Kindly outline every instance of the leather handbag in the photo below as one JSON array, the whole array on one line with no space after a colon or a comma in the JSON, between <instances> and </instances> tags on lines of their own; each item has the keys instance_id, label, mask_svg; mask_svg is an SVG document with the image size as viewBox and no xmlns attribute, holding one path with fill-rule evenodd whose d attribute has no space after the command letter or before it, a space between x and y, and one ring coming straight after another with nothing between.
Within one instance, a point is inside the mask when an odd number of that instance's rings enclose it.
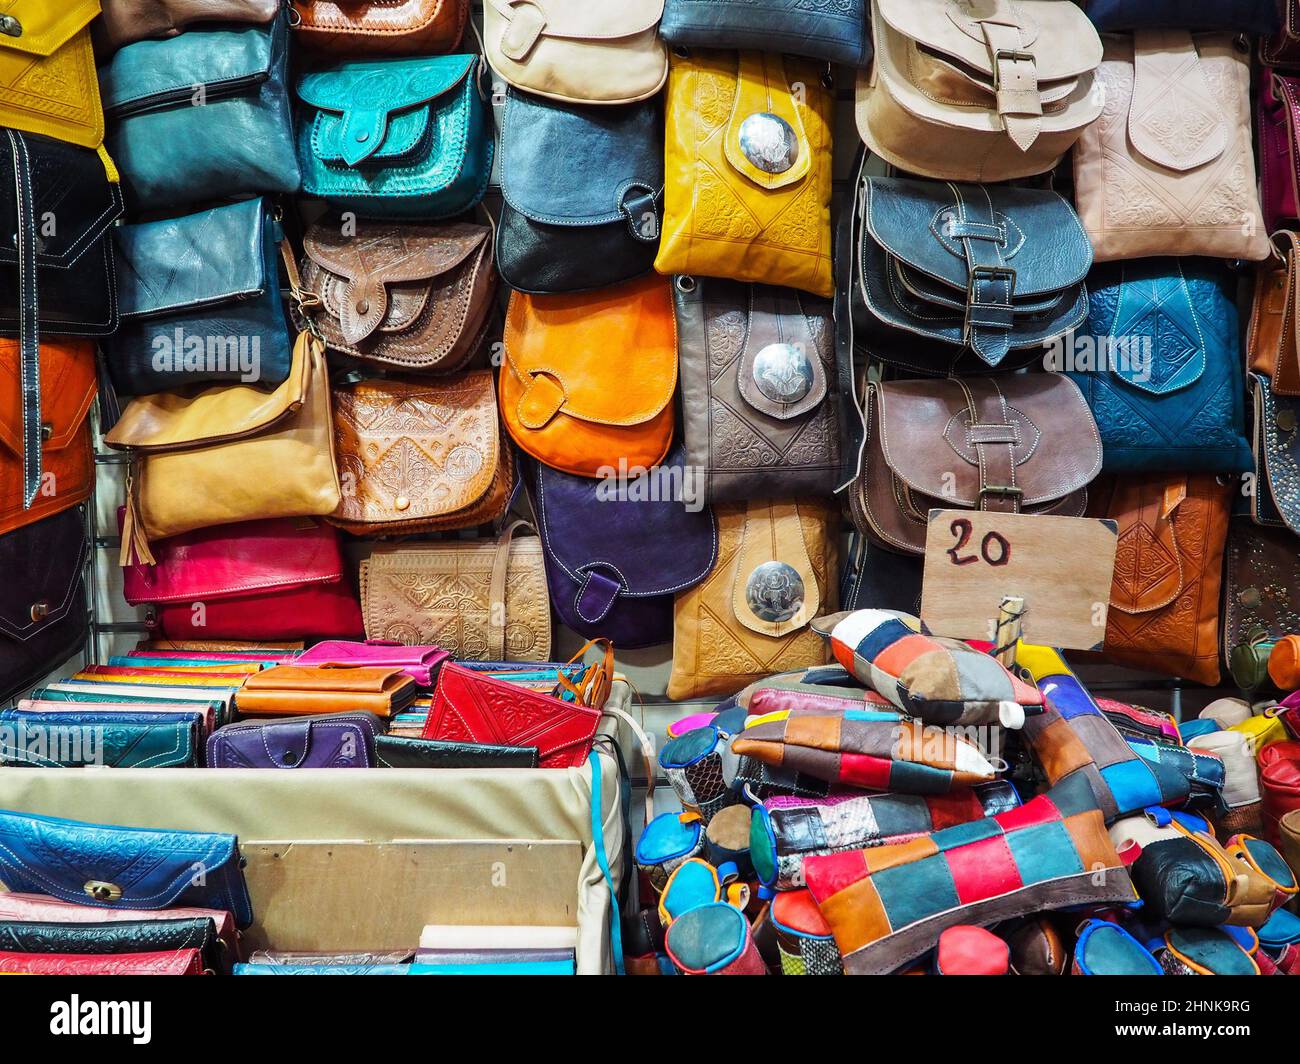
<instances>
[{"instance_id":1,"label":"leather handbag","mask_svg":"<svg viewBox=\"0 0 1300 1064\"><path fill-rule=\"evenodd\" d=\"M368 713L339 713L320 716L303 716L281 721L274 720L228 724L212 734L207 741L207 766L211 768L283 769L368 768L376 766L375 739L384 729L383 721Z\"/></svg>"},{"instance_id":2,"label":"leather handbag","mask_svg":"<svg viewBox=\"0 0 1300 1064\"><path fill-rule=\"evenodd\" d=\"M669 451L674 429L673 398L677 381L677 342L669 281L653 275L594 293L534 296L518 292L511 294L504 337L504 362L498 380L500 410L505 425L521 450L547 465L578 476L597 477L655 467Z\"/></svg>"},{"instance_id":3,"label":"leather handbag","mask_svg":"<svg viewBox=\"0 0 1300 1064\"><path fill-rule=\"evenodd\" d=\"M1260 56L1263 63L1270 67L1279 67L1293 69L1300 67L1300 0L1278 0L1281 17L1281 24L1276 32L1260 42Z\"/></svg>"},{"instance_id":4,"label":"leather handbag","mask_svg":"<svg viewBox=\"0 0 1300 1064\"><path fill-rule=\"evenodd\" d=\"M439 645L455 658L488 661L546 662L551 650L550 614L541 540L535 538L519 539L516 534L523 526L517 523L507 527L498 539L406 545L378 550L360 563L360 593L367 637L412 645Z\"/></svg>"},{"instance_id":5,"label":"leather handbag","mask_svg":"<svg viewBox=\"0 0 1300 1064\"><path fill-rule=\"evenodd\" d=\"M496 259L503 279L513 288L535 294L583 291L621 283L651 271L658 250L663 211L664 167L662 106L657 99L616 107L568 105L509 88L501 118L500 178L503 199ZM582 160L580 171L573 168L572 160Z\"/></svg>"},{"instance_id":6,"label":"leather handbag","mask_svg":"<svg viewBox=\"0 0 1300 1064\"><path fill-rule=\"evenodd\" d=\"M86 923L20 922L11 920L0 922L0 950L7 953L84 955L105 958L124 954L157 953L198 951L205 971L216 972L228 970L232 958L225 953L225 944L218 936L212 918L192 918Z\"/></svg>"},{"instance_id":7,"label":"leather handbag","mask_svg":"<svg viewBox=\"0 0 1300 1064\"><path fill-rule=\"evenodd\" d=\"M119 325L114 264L109 231L124 210L117 172L106 158L89 150L4 128L0 133L0 226L13 237L0 243L0 335L18 338L14 367L21 382L21 417L17 451L23 467L19 503L30 509L42 487L42 416L40 379L42 335L85 338L109 336Z\"/></svg>"},{"instance_id":8,"label":"leather handbag","mask_svg":"<svg viewBox=\"0 0 1300 1064\"><path fill-rule=\"evenodd\" d=\"M1078 6L1053 0L989 0L977 4L956 0L871 0L875 56L871 69L859 72L856 103L857 126L870 151L901 170L928 177L959 181L999 182L1051 171L1103 108L1102 98L1093 91L1095 73L1103 53L1097 33Z\"/></svg>"},{"instance_id":9,"label":"leather handbag","mask_svg":"<svg viewBox=\"0 0 1300 1064\"><path fill-rule=\"evenodd\" d=\"M622 0L618 3L593 5L579 0L484 0L484 52L494 72L509 84L536 95L571 103L626 104L647 99L661 90L668 72L667 51L656 32L664 7L664 0Z\"/></svg>"},{"instance_id":10,"label":"leather handbag","mask_svg":"<svg viewBox=\"0 0 1300 1064\"><path fill-rule=\"evenodd\" d=\"M666 103L665 218L655 269L664 274L699 275L793 287L825 297L833 295L830 214L832 183L833 96L826 71L810 61L757 52L706 51L673 56Z\"/></svg>"},{"instance_id":11,"label":"leather handbag","mask_svg":"<svg viewBox=\"0 0 1300 1064\"><path fill-rule=\"evenodd\" d=\"M1037 362L1087 317L1088 303L1084 282L1093 259L1088 241L1069 202L1049 190L935 183L895 178L864 177L859 189L850 299L854 331L876 359L917 373L984 372Z\"/></svg>"},{"instance_id":12,"label":"leather handbag","mask_svg":"<svg viewBox=\"0 0 1300 1064\"><path fill-rule=\"evenodd\" d=\"M400 0L384 3L359 3L355 0L292 0L297 19L294 25L297 40L314 51L347 56L372 55L435 55L454 51L460 43L469 13L469 0Z\"/></svg>"},{"instance_id":13,"label":"leather handbag","mask_svg":"<svg viewBox=\"0 0 1300 1064\"><path fill-rule=\"evenodd\" d=\"M1092 242L1097 261L1165 255L1191 255L1259 261L1268 257L1269 243L1260 208L1253 158L1249 52L1243 43L1228 34L1192 34L1186 29L1160 29L1107 37L1098 79L1107 103L1100 120L1084 130L1074 153L1075 197L1081 218Z\"/></svg>"},{"instance_id":14,"label":"leather handbag","mask_svg":"<svg viewBox=\"0 0 1300 1064\"><path fill-rule=\"evenodd\" d=\"M1089 317L1085 333L1095 342L1095 356L1079 365L1081 352L1075 352L1075 371L1068 374L1081 390L1099 427L1104 451L1104 473L1187 471L1238 473L1253 469L1253 458L1246 437L1235 278L1213 260L1171 258L1101 265L1089 275Z\"/></svg>"},{"instance_id":15,"label":"leather handbag","mask_svg":"<svg viewBox=\"0 0 1300 1064\"><path fill-rule=\"evenodd\" d=\"M199 715L191 713L123 713L88 707L75 711L40 712L14 709L0 710L0 765L51 768L63 767L158 768L196 767L201 763L202 741Z\"/></svg>"},{"instance_id":16,"label":"leather handbag","mask_svg":"<svg viewBox=\"0 0 1300 1064\"><path fill-rule=\"evenodd\" d=\"M674 289L681 376L686 464L702 481L704 501L712 502L760 497L830 495L836 487L840 469L839 382L834 363L834 329L830 303L797 291L718 280L678 277Z\"/></svg>"},{"instance_id":17,"label":"leather handbag","mask_svg":"<svg viewBox=\"0 0 1300 1064\"><path fill-rule=\"evenodd\" d=\"M104 441L111 447L132 449L134 459L123 536L123 561L153 562L147 541L211 526L256 519L325 516L336 511L342 498L334 456L329 391L323 344L304 332L295 343L291 375L271 394L251 385L214 386L192 395L166 393L133 399Z\"/></svg>"},{"instance_id":18,"label":"leather handbag","mask_svg":"<svg viewBox=\"0 0 1300 1064\"><path fill-rule=\"evenodd\" d=\"M279 247L283 235L267 201L253 199L167 220L122 226L114 230L122 328L103 345L116 391L130 396L217 382L259 384L267 388L282 384L290 372L292 345L288 320L280 294Z\"/></svg>"},{"instance_id":19,"label":"leather handbag","mask_svg":"<svg viewBox=\"0 0 1300 1064\"><path fill-rule=\"evenodd\" d=\"M1261 74L1256 105L1260 175L1260 200L1266 231L1274 233L1283 226L1300 218L1300 201L1297 197L1297 190L1300 186L1300 154L1297 143L1300 133L1300 79L1275 71L1266 71Z\"/></svg>"},{"instance_id":20,"label":"leather handbag","mask_svg":"<svg viewBox=\"0 0 1300 1064\"><path fill-rule=\"evenodd\" d=\"M684 700L731 694L753 681L776 673L828 662L827 646L808 624L814 617L835 611L838 552L838 507L817 498L794 501L752 500L747 503L719 504L715 509L719 535L717 561L705 580L677 596L674 611L673 662L666 690L670 699Z\"/></svg>"},{"instance_id":21,"label":"leather handbag","mask_svg":"<svg viewBox=\"0 0 1300 1064\"><path fill-rule=\"evenodd\" d=\"M89 619L84 570L89 551L84 504L0 535L0 570L7 574L5 592L0 598L0 700L7 700L29 688L85 647Z\"/></svg>"},{"instance_id":22,"label":"leather handbag","mask_svg":"<svg viewBox=\"0 0 1300 1064\"><path fill-rule=\"evenodd\" d=\"M1274 33L1279 25L1277 0L1087 0L1087 14L1099 31L1118 31L1178 26L1186 29L1235 31L1263 35Z\"/></svg>"},{"instance_id":23,"label":"leather handbag","mask_svg":"<svg viewBox=\"0 0 1300 1064\"><path fill-rule=\"evenodd\" d=\"M1087 486L1101 471L1102 447L1096 424L1076 385L1063 375L1034 373L1000 378L893 381L868 384L866 399L867 440L864 467L849 490L850 515L855 527L889 549L914 554L924 553L930 509L965 509L1081 517L1088 500Z\"/></svg>"},{"instance_id":24,"label":"leather handbag","mask_svg":"<svg viewBox=\"0 0 1300 1064\"><path fill-rule=\"evenodd\" d=\"M515 768L534 769L539 767L539 752L536 746L525 747L481 744L470 742L430 740L384 735L376 738L376 755L379 766L390 768L444 769L488 769Z\"/></svg>"},{"instance_id":25,"label":"leather handbag","mask_svg":"<svg viewBox=\"0 0 1300 1064\"><path fill-rule=\"evenodd\" d=\"M155 565L131 564L123 571L123 594L128 604L149 606L146 623L154 634L171 639L195 638L273 640L304 638L357 638L363 630L361 612L344 570L344 559L337 531L312 518L248 521L193 531L154 543Z\"/></svg>"},{"instance_id":26,"label":"leather handbag","mask_svg":"<svg viewBox=\"0 0 1300 1064\"><path fill-rule=\"evenodd\" d=\"M136 209L156 210L247 194L297 193L302 177L294 150L288 74L289 26L283 13L266 25L197 26L172 39L139 41L118 51L102 72L105 114L111 120L106 145L121 169L127 197Z\"/></svg>"},{"instance_id":27,"label":"leather handbag","mask_svg":"<svg viewBox=\"0 0 1300 1064\"><path fill-rule=\"evenodd\" d=\"M162 952L136 953L104 956L91 954L31 954L0 952L0 974L91 976L95 975L160 976L198 976L206 974L201 953L195 949L183 949Z\"/></svg>"},{"instance_id":28,"label":"leather handbag","mask_svg":"<svg viewBox=\"0 0 1300 1064\"><path fill-rule=\"evenodd\" d=\"M303 291L314 307L308 308L311 320L330 350L385 368L420 373L454 372L462 369L483 346L496 296L496 277L492 267L492 236L489 228L464 222L433 226L405 223L355 223L355 233L339 219L311 226L305 236L301 271Z\"/></svg>"},{"instance_id":29,"label":"leather handbag","mask_svg":"<svg viewBox=\"0 0 1300 1064\"><path fill-rule=\"evenodd\" d=\"M544 549L545 572L552 605L560 622L586 638L605 637L621 648L643 647L670 641L673 629L673 595L694 586L710 573L717 555L717 530L711 510L672 493L665 487L674 477L683 482L687 469L679 448L656 471L628 480L622 490L613 494L605 482L570 475L539 464L535 472L533 504Z\"/></svg>"},{"instance_id":30,"label":"leather handbag","mask_svg":"<svg viewBox=\"0 0 1300 1064\"><path fill-rule=\"evenodd\" d=\"M296 92L301 103L297 139L305 193L369 218L428 222L466 212L482 199L492 167L494 146L490 116L477 79L478 56L461 54L436 57L346 60L300 76Z\"/></svg>"},{"instance_id":31,"label":"leather handbag","mask_svg":"<svg viewBox=\"0 0 1300 1064\"><path fill-rule=\"evenodd\" d=\"M43 135L91 149L100 148L104 138L104 120L89 27L101 9L98 0L7 0L0 24L0 127Z\"/></svg>"},{"instance_id":32,"label":"leather handbag","mask_svg":"<svg viewBox=\"0 0 1300 1064\"><path fill-rule=\"evenodd\" d=\"M1253 372L1247 376L1253 407L1252 449L1254 453L1255 477L1249 499L1252 519L1262 525L1283 527L1300 536L1300 435L1295 431L1300 422L1300 398L1278 394L1267 375Z\"/></svg>"},{"instance_id":33,"label":"leather handbag","mask_svg":"<svg viewBox=\"0 0 1300 1064\"><path fill-rule=\"evenodd\" d=\"M409 675L420 688L431 688L442 664L451 658L447 651L435 646L407 646L391 641L369 640L364 642L325 640L314 645L309 650L292 658L293 663L303 665L350 664L395 667Z\"/></svg>"},{"instance_id":34,"label":"leather handbag","mask_svg":"<svg viewBox=\"0 0 1300 1064\"><path fill-rule=\"evenodd\" d=\"M103 17L92 25L92 35L101 54L108 54L128 44L144 39L174 37L195 24L211 21L227 23L244 22L262 24L270 23L281 10L283 0L101 0Z\"/></svg>"},{"instance_id":35,"label":"leather handbag","mask_svg":"<svg viewBox=\"0 0 1300 1064\"><path fill-rule=\"evenodd\" d=\"M868 0L741 0L665 0L659 36L670 45L712 48L732 48L794 55L852 66L867 66L872 56L870 29L867 16Z\"/></svg>"},{"instance_id":36,"label":"leather handbag","mask_svg":"<svg viewBox=\"0 0 1300 1064\"><path fill-rule=\"evenodd\" d=\"M317 666L280 665L246 677L236 696L236 706L241 716L278 717L302 717L314 714L368 713L386 719L405 708L416 698L415 681L398 668L341 664Z\"/></svg>"},{"instance_id":37,"label":"leather handbag","mask_svg":"<svg viewBox=\"0 0 1300 1064\"><path fill-rule=\"evenodd\" d=\"M49 895L60 900L100 909L166 909L177 904L229 911L240 930L252 924L253 913L235 835L111 826L0 810L0 879L10 891Z\"/></svg>"},{"instance_id":38,"label":"leather handbag","mask_svg":"<svg viewBox=\"0 0 1300 1064\"><path fill-rule=\"evenodd\" d=\"M421 383L392 380L374 380L342 385L334 391L334 443L343 489L340 505L329 520L352 534L382 537L471 527L501 520L508 509L514 488L514 455L499 426L492 371L484 369Z\"/></svg>"},{"instance_id":39,"label":"leather handbag","mask_svg":"<svg viewBox=\"0 0 1300 1064\"><path fill-rule=\"evenodd\" d=\"M1119 525L1115 569L1105 635L1105 658L1111 663L1171 675L1211 686L1219 684L1219 599L1233 487L1208 474L1173 474L1121 477L1098 485L1089 501L1088 516L1114 519Z\"/></svg>"}]
</instances>

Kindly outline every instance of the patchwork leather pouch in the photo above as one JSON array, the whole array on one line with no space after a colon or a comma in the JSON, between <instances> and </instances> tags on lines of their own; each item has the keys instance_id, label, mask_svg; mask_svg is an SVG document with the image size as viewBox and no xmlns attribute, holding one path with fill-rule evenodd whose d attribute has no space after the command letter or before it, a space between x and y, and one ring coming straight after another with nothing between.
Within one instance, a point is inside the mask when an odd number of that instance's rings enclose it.
<instances>
[{"instance_id":1,"label":"patchwork leather pouch","mask_svg":"<svg viewBox=\"0 0 1300 1064\"><path fill-rule=\"evenodd\" d=\"M786 890L776 895L771 904L770 919L775 935L782 975L843 975L843 965L831 931L808 890Z\"/></svg>"},{"instance_id":2,"label":"patchwork leather pouch","mask_svg":"<svg viewBox=\"0 0 1300 1064\"><path fill-rule=\"evenodd\" d=\"M809 3L804 0L748 0L738 3L728 0L665 0L660 36L670 45L741 49L790 54L858 67L865 66L872 60L871 37L867 14L869 0L835 0Z\"/></svg>"},{"instance_id":3,"label":"patchwork leather pouch","mask_svg":"<svg viewBox=\"0 0 1300 1064\"><path fill-rule=\"evenodd\" d=\"M262 24L272 21L282 8L282 0L102 0L102 18L91 25L96 47L108 54L128 44L144 39L174 37L196 23L215 21L230 23L243 22Z\"/></svg>"},{"instance_id":4,"label":"patchwork leather pouch","mask_svg":"<svg viewBox=\"0 0 1300 1064\"><path fill-rule=\"evenodd\" d=\"M383 721L370 713L340 713L323 716L306 716L280 721L245 722L226 725L212 734L207 741L207 765L211 768L274 769L367 768L376 766L375 739L383 730Z\"/></svg>"},{"instance_id":5,"label":"patchwork leather pouch","mask_svg":"<svg viewBox=\"0 0 1300 1064\"><path fill-rule=\"evenodd\" d=\"M89 27L100 11L100 0L9 0L0 16L0 127L37 134L93 149L101 147L104 137L104 120Z\"/></svg>"},{"instance_id":6,"label":"patchwork leather pouch","mask_svg":"<svg viewBox=\"0 0 1300 1064\"><path fill-rule=\"evenodd\" d=\"M435 55L453 51L459 45L469 13L470 0L391 0L380 4L350 0L294 0L293 7L297 17L294 27L298 41L316 51L347 56L370 55Z\"/></svg>"}]
</instances>

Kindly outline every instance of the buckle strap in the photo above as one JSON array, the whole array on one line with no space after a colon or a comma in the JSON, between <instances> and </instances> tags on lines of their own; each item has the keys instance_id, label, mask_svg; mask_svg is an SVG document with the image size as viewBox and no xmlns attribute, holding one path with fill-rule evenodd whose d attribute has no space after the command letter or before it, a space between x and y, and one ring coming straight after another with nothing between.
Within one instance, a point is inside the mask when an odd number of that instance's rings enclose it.
<instances>
[{"instance_id":1,"label":"buckle strap","mask_svg":"<svg viewBox=\"0 0 1300 1064\"><path fill-rule=\"evenodd\" d=\"M1013 22L989 20L980 23L990 55L998 113L1006 132L1021 151L1028 151L1041 133L1043 111L1035 55L1024 48L1021 28Z\"/></svg>"},{"instance_id":2,"label":"buckle strap","mask_svg":"<svg viewBox=\"0 0 1300 1064\"><path fill-rule=\"evenodd\" d=\"M980 483L978 508L983 511L1019 512L1023 491L1016 483L1017 453L1020 437L1017 427L1010 421L1008 405L996 382L991 380L956 380L966 399L968 415L968 437L978 456Z\"/></svg>"},{"instance_id":3,"label":"buckle strap","mask_svg":"<svg viewBox=\"0 0 1300 1064\"><path fill-rule=\"evenodd\" d=\"M17 214L17 251L19 282L19 336L23 434L24 510L31 507L41 487L42 475L42 447L39 320L35 208L30 162L24 137L14 130L6 129L13 163Z\"/></svg>"},{"instance_id":4,"label":"buckle strap","mask_svg":"<svg viewBox=\"0 0 1300 1064\"><path fill-rule=\"evenodd\" d=\"M620 209L626 218L630 235L639 242L655 244L659 242L661 227L660 208L657 196L654 191L639 185L633 185L626 190L620 202Z\"/></svg>"}]
</instances>

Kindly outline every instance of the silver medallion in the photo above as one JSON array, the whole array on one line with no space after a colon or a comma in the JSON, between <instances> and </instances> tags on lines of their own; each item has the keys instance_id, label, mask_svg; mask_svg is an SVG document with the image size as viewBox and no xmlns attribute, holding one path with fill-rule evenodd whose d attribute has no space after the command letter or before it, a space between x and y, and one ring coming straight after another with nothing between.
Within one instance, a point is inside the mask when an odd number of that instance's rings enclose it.
<instances>
[{"instance_id":1,"label":"silver medallion","mask_svg":"<svg viewBox=\"0 0 1300 1064\"><path fill-rule=\"evenodd\" d=\"M791 566L783 562L770 561L760 565L751 573L746 585L746 602L753 614L761 620L773 623L784 622L795 616L802 609L804 597L804 583L798 572Z\"/></svg>"},{"instance_id":2,"label":"silver medallion","mask_svg":"<svg viewBox=\"0 0 1300 1064\"><path fill-rule=\"evenodd\" d=\"M802 345L786 343L775 343L766 346L759 351L754 360L752 373L755 384L763 395L774 402L789 404L798 402L808 395L813 385L813 372L812 365Z\"/></svg>"},{"instance_id":3,"label":"silver medallion","mask_svg":"<svg viewBox=\"0 0 1300 1064\"><path fill-rule=\"evenodd\" d=\"M757 168L767 173L778 174L786 172L793 167L799 156L799 145L794 130L786 120L777 115L769 113L755 113L746 118L741 124L739 132L739 143L742 153Z\"/></svg>"}]
</instances>

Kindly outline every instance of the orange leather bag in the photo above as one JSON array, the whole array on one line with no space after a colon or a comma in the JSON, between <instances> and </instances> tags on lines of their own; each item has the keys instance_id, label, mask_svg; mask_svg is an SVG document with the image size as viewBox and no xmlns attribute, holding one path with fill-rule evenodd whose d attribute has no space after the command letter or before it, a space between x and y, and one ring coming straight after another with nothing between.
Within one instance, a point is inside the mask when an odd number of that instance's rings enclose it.
<instances>
[{"instance_id":1,"label":"orange leather bag","mask_svg":"<svg viewBox=\"0 0 1300 1064\"><path fill-rule=\"evenodd\" d=\"M345 56L439 55L455 51L461 40L469 10L469 0L387 0L377 3L360 0L293 0L294 27L298 41L319 52Z\"/></svg>"},{"instance_id":2,"label":"orange leather bag","mask_svg":"<svg viewBox=\"0 0 1300 1064\"><path fill-rule=\"evenodd\" d=\"M544 464L580 476L597 477L625 462L628 469L653 467L667 454L674 431L673 397L677 378L676 327L669 280L655 275L588 293L534 296L515 290L510 297L504 340L505 362L498 377L501 416L518 446Z\"/></svg>"},{"instance_id":3,"label":"orange leather bag","mask_svg":"<svg viewBox=\"0 0 1300 1064\"><path fill-rule=\"evenodd\" d=\"M19 344L18 339L0 339L0 535L81 503L89 497L94 477L89 411L97 393L94 344L84 341L41 341L39 358L42 420L42 485L30 509L23 510L23 447Z\"/></svg>"}]
</instances>

